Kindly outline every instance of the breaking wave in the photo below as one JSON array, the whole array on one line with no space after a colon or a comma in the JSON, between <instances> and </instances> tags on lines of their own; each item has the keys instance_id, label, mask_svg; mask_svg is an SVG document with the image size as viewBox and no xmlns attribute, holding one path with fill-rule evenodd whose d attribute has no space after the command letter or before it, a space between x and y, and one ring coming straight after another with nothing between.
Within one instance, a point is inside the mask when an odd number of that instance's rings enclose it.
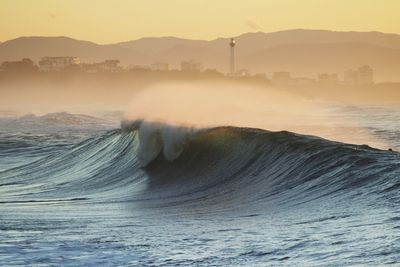
<instances>
[{"instance_id":1,"label":"breaking wave","mask_svg":"<svg viewBox=\"0 0 400 267\"><path fill-rule=\"evenodd\" d=\"M366 146L353 145L329 141L318 137L301 135L285 131L273 132L257 129L230 127L220 127L205 129L196 129L189 127L177 127L156 123L146 123L142 121L122 122L122 129L114 130L87 140L70 149L61 151L29 164L0 172L0 201L4 203L29 202L52 203L60 201L71 201L79 203L116 202L131 202L144 207L188 207L193 208L213 206L217 209L261 209L285 205L298 205L325 197L334 198L339 196L354 199L374 196L373 201L380 200L399 204L400 172L400 156L397 152L377 150Z\"/></svg>"}]
</instances>

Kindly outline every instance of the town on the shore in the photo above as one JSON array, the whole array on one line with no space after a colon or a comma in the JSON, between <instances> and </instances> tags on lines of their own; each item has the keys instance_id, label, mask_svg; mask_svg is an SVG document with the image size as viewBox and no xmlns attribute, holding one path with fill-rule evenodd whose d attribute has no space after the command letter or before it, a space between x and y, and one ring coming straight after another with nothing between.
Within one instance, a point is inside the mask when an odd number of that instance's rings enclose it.
<instances>
[{"instance_id":1,"label":"town on the shore","mask_svg":"<svg viewBox=\"0 0 400 267\"><path fill-rule=\"evenodd\" d=\"M223 76L231 78L249 78L263 80L273 85L290 86L297 86L318 85L333 86L342 84L347 85L356 85L365 86L374 84L374 71L369 65L361 66L357 69L350 69L343 72L342 78L339 78L339 74L335 73L317 73L315 78L305 77L293 77L289 71L277 71L268 76L264 73L251 74L249 70L245 69L240 69L233 72L225 73L221 72L215 69L204 68L202 63L191 60L182 61L179 69L173 68L166 62L155 62L148 66L141 66L133 65L125 67L119 65L120 61L116 59L111 59L101 62L89 63L81 61L79 57L62 56L56 57L45 56L37 63L28 58L17 61L5 61L0 66L0 73L33 73L37 72L48 73L72 73L76 72L89 73L94 73L153 72L173 73L180 72L186 74L193 74L213 76Z\"/></svg>"}]
</instances>

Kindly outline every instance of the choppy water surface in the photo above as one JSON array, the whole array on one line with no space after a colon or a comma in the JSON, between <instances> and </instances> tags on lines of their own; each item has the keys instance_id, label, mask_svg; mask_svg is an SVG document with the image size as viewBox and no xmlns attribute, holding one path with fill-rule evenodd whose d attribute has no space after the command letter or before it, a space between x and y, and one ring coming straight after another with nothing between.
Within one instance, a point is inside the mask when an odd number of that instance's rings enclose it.
<instances>
[{"instance_id":1,"label":"choppy water surface","mask_svg":"<svg viewBox=\"0 0 400 267\"><path fill-rule=\"evenodd\" d=\"M140 128L110 129L109 125L102 127L93 127L93 121L84 121L81 127L67 128L54 125L45 131L31 131L19 126L13 128L9 121L0 134L0 263L4 266L177 266L314 266L379 265L400 263L400 155L396 150L400 148L399 124L400 112L396 109L346 107L336 110L335 115L357 121L357 125L343 125L342 130L349 129L367 133L383 144L382 149L390 147L396 151L380 150L364 145L353 145L287 132L270 132L262 130L230 127L221 127L194 132L160 125L144 130Z\"/></svg>"}]
</instances>

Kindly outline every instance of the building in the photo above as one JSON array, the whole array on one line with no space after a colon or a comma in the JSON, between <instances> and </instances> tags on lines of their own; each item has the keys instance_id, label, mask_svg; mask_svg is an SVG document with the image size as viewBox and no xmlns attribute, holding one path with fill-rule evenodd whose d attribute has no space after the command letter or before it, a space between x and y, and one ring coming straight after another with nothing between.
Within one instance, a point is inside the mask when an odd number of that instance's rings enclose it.
<instances>
[{"instance_id":1,"label":"building","mask_svg":"<svg viewBox=\"0 0 400 267\"><path fill-rule=\"evenodd\" d=\"M121 61L114 59L110 59L112 60L106 60L102 62L99 63L99 67L102 72L116 72L120 69L118 65L120 62Z\"/></svg>"},{"instance_id":2,"label":"building","mask_svg":"<svg viewBox=\"0 0 400 267\"><path fill-rule=\"evenodd\" d=\"M213 77L223 77L224 75L224 74L218 71L218 70L214 68L210 69L212 68L209 68L203 71L204 75Z\"/></svg>"},{"instance_id":3,"label":"building","mask_svg":"<svg viewBox=\"0 0 400 267\"><path fill-rule=\"evenodd\" d=\"M374 73L372 68L366 65L361 67L356 70L348 70L344 72L344 82L345 84L354 85L370 85L374 83L374 79L373 77Z\"/></svg>"},{"instance_id":4,"label":"building","mask_svg":"<svg viewBox=\"0 0 400 267\"><path fill-rule=\"evenodd\" d=\"M366 65L361 67L358 70L358 84L361 85L370 85L374 83L373 74L373 69L369 66Z\"/></svg>"},{"instance_id":5,"label":"building","mask_svg":"<svg viewBox=\"0 0 400 267\"><path fill-rule=\"evenodd\" d=\"M54 72L61 71L74 66L79 66L81 60L77 57L44 57L39 61L39 65L40 71L47 72Z\"/></svg>"},{"instance_id":6,"label":"building","mask_svg":"<svg viewBox=\"0 0 400 267\"><path fill-rule=\"evenodd\" d=\"M267 79L267 77L266 73L256 73L255 75L254 73L254 77L258 79L263 79L263 80Z\"/></svg>"},{"instance_id":7,"label":"building","mask_svg":"<svg viewBox=\"0 0 400 267\"><path fill-rule=\"evenodd\" d=\"M189 61L182 61L181 64L181 71L190 72L199 72L201 71L203 67L201 63L191 60Z\"/></svg>"},{"instance_id":8,"label":"building","mask_svg":"<svg viewBox=\"0 0 400 267\"><path fill-rule=\"evenodd\" d=\"M233 75L233 76L238 77L249 77L250 75L250 74L249 70L245 69L239 69L241 70L237 70Z\"/></svg>"},{"instance_id":9,"label":"building","mask_svg":"<svg viewBox=\"0 0 400 267\"><path fill-rule=\"evenodd\" d=\"M151 68L149 66L143 65L138 65L132 64L127 67L127 69L128 71L138 73L138 72L142 73L151 72Z\"/></svg>"},{"instance_id":10,"label":"building","mask_svg":"<svg viewBox=\"0 0 400 267\"><path fill-rule=\"evenodd\" d=\"M121 69L118 65L120 61L118 60L112 59L114 60L106 60L102 62L94 63L87 63L81 64L81 67L84 72L92 73L107 72L117 72Z\"/></svg>"},{"instance_id":11,"label":"building","mask_svg":"<svg viewBox=\"0 0 400 267\"><path fill-rule=\"evenodd\" d=\"M358 77L359 79L358 71L350 69L351 70L346 70L344 73L344 78L343 80L345 84L353 85L357 85L358 83Z\"/></svg>"},{"instance_id":12,"label":"building","mask_svg":"<svg viewBox=\"0 0 400 267\"><path fill-rule=\"evenodd\" d=\"M290 84L292 80L291 75L290 73L285 71L280 71L282 72L274 72L272 76L272 82L273 84L282 85L286 85Z\"/></svg>"},{"instance_id":13,"label":"building","mask_svg":"<svg viewBox=\"0 0 400 267\"><path fill-rule=\"evenodd\" d=\"M156 62L152 64L151 65L151 70L156 71L168 71L169 69L169 64L164 62Z\"/></svg>"},{"instance_id":14,"label":"building","mask_svg":"<svg viewBox=\"0 0 400 267\"><path fill-rule=\"evenodd\" d=\"M337 85L339 83L339 79L337 74L333 73L334 74L324 73L323 73L318 75L318 83L322 84L320 85L325 85L330 86Z\"/></svg>"}]
</instances>

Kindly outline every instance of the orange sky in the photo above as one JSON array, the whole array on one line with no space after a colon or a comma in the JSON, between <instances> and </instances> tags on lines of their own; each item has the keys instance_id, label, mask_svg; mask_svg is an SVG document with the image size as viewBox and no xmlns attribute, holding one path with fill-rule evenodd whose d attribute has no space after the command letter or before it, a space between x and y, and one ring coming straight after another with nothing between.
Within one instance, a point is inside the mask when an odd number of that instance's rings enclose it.
<instances>
[{"instance_id":1,"label":"orange sky","mask_svg":"<svg viewBox=\"0 0 400 267\"><path fill-rule=\"evenodd\" d=\"M228 0L51 0L0 0L0 42L21 36L58 36L63 35L79 39L88 40L100 43L110 43L135 39L151 36L174 36L193 39L212 39L220 37L228 37L251 31L262 31L266 32L297 28L338 30L343 31L380 31L390 33L400 33L400 0L248 0L244 1Z\"/></svg>"}]
</instances>

